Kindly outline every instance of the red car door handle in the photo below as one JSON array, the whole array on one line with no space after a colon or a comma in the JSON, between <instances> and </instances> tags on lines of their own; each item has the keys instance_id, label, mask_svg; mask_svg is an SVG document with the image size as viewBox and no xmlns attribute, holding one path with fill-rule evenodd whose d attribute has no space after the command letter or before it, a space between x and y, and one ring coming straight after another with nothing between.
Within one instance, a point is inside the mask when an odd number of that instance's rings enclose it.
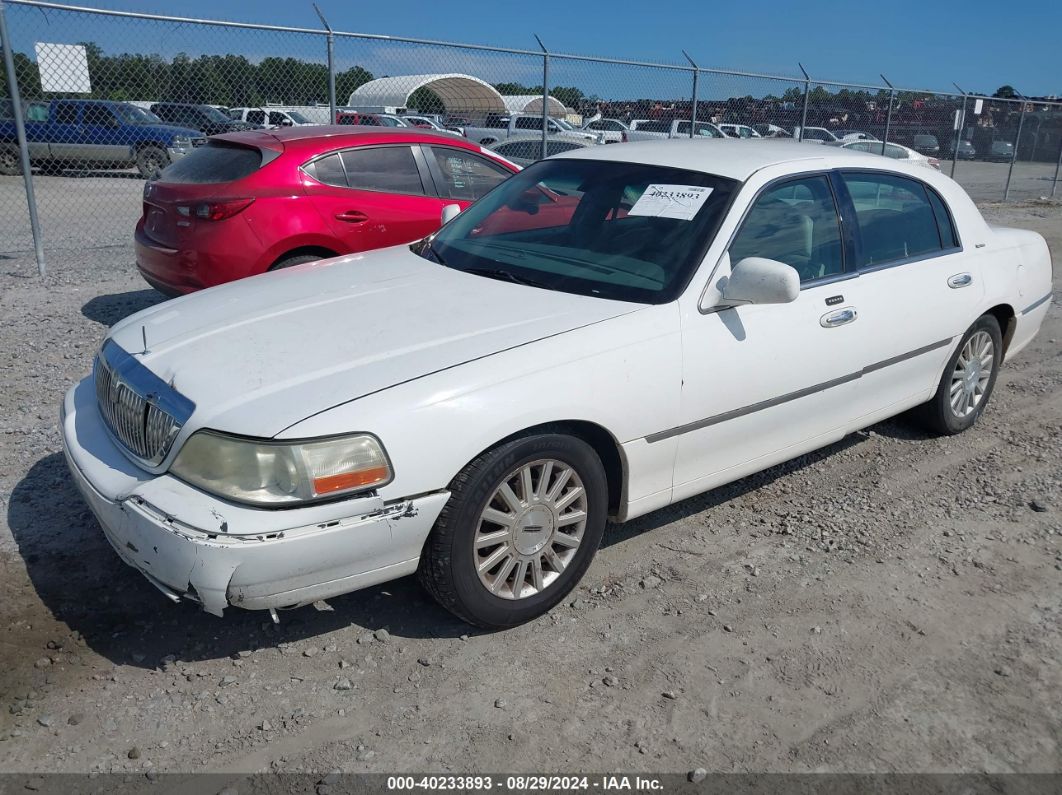
<instances>
[{"instance_id":1,"label":"red car door handle","mask_svg":"<svg viewBox=\"0 0 1062 795\"><path fill-rule=\"evenodd\" d=\"M352 210L348 210L336 214L335 216L337 220L352 223L361 223L368 220L368 216L360 211Z\"/></svg>"}]
</instances>

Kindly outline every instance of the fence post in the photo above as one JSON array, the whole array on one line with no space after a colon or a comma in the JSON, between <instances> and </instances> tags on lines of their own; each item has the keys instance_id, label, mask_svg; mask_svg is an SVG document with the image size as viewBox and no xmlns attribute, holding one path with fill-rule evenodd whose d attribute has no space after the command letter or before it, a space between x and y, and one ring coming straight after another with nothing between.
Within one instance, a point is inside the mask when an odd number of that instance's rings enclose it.
<instances>
[{"instance_id":1,"label":"fence post","mask_svg":"<svg viewBox=\"0 0 1062 795\"><path fill-rule=\"evenodd\" d=\"M805 77L805 86L803 102L803 107L801 119L800 132L798 137L798 141L803 141L805 127L807 118L810 88L810 77L802 65L803 64L797 63Z\"/></svg>"},{"instance_id":2,"label":"fence post","mask_svg":"<svg viewBox=\"0 0 1062 795\"><path fill-rule=\"evenodd\" d=\"M697 119L697 109L699 93L699 68L686 51L682 50L683 54L690 63L693 69L692 96L691 116L690 127L690 138L694 138Z\"/></svg>"},{"instance_id":3,"label":"fence post","mask_svg":"<svg viewBox=\"0 0 1062 795\"><path fill-rule=\"evenodd\" d=\"M885 150L884 143L888 142L889 135L891 127L891 119L895 95L895 91L893 86L884 75L879 75L889 88L889 96L887 114L883 142L883 149L881 154L885 155Z\"/></svg>"},{"instance_id":4,"label":"fence post","mask_svg":"<svg viewBox=\"0 0 1062 795\"><path fill-rule=\"evenodd\" d=\"M39 276L44 277L46 272L44 253L33 183L21 102L14 65L13 46L6 23L5 3L0 0L0 46L3 50L4 62L16 131L22 172L36 260Z\"/></svg>"},{"instance_id":5,"label":"fence post","mask_svg":"<svg viewBox=\"0 0 1062 795\"><path fill-rule=\"evenodd\" d=\"M542 160L548 156L548 131L549 109L549 54L547 49L537 34L534 34L537 41L543 52L543 76L542 99L543 103L542 114L542 131L541 154Z\"/></svg>"},{"instance_id":6,"label":"fence post","mask_svg":"<svg viewBox=\"0 0 1062 795\"><path fill-rule=\"evenodd\" d=\"M959 150L963 132L965 128L965 119L967 104L967 97L966 93L956 85L956 88L961 92L963 98L962 107L958 120L954 143L953 158L950 172L950 176L954 179L957 161L959 158Z\"/></svg>"},{"instance_id":7,"label":"fence post","mask_svg":"<svg viewBox=\"0 0 1062 795\"><path fill-rule=\"evenodd\" d=\"M337 124L337 107L335 89L334 44L334 35L331 27L315 2L313 7L319 17L327 32L326 42L327 46L328 86L328 92L330 112L330 117L329 124Z\"/></svg>"},{"instance_id":8,"label":"fence post","mask_svg":"<svg viewBox=\"0 0 1062 795\"><path fill-rule=\"evenodd\" d=\"M1018 152L1025 115L1026 102L1024 96L1019 94L1021 101L1021 112L1019 118L1019 122L1014 143L1014 149L1008 171L1005 187L1003 200L1008 202L1011 181L1014 165L1017 158Z\"/></svg>"},{"instance_id":9,"label":"fence post","mask_svg":"<svg viewBox=\"0 0 1062 795\"><path fill-rule=\"evenodd\" d=\"M1062 136L1060 136L1059 155L1056 164L1056 169L1054 174L1050 196L1053 200L1055 196L1060 170L1062 167Z\"/></svg>"}]
</instances>

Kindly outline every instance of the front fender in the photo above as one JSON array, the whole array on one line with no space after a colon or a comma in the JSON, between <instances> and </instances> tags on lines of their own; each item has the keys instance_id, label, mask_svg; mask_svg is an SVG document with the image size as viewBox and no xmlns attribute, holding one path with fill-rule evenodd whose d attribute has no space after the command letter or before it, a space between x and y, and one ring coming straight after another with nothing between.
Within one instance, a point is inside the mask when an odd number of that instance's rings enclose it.
<instances>
[{"instance_id":1,"label":"front fender","mask_svg":"<svg viewBox=\"0 0 1062 795\"><path fill-rule=\"evenodd\" d=\"M524 345L396 386L333 408L287 428L277 438L302 438L358 431L374 432L384 443L395 469L395 479L380 492L387 501L445 488L469 461L498 442L533 426L577 420L598 425L618 441L629 472L623 492L628 502L670 488L674 449L668 444L645 445L645 435L678 423L681 382L681 348L677 305L669 304L645 309Z\"/></svg>"}]
</instances>

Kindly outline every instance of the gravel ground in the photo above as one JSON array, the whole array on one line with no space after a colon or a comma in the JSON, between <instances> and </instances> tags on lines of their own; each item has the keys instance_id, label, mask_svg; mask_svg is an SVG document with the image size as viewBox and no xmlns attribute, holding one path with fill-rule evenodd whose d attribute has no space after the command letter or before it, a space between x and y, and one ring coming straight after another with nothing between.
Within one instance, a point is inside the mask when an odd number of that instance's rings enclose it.
<instances>
[{"instance_id":1,"label":"gravel ground","mask_svg":"<svg viewBox=\"0 0 1062 795\"><path fill-rule=\"evenodd\" d=\"M278 627L263 614L231 610L223 620L169 602L115 556L66 474L56 427L59 398L86 371L107 325L161 299L142 285L125 251L69 251L42 285L26 255L0 262L0 622L0 769L7 771L104 771L153 778L159 771L215 771L237 780L252 771L660 771L1061 771L1062 594L1062 313L1054 306L1036 342L1002 371L990 408L974 430L954 439L930 438L902 419L876 426L823 450L608 531L604 547L573 597L543 620L500 634L477 634L434 605L409 578L283 615ZM1062 208L1046 206L987 206L990 220L1039 230L1062 253Z\"/></svg>"}]
</instances>

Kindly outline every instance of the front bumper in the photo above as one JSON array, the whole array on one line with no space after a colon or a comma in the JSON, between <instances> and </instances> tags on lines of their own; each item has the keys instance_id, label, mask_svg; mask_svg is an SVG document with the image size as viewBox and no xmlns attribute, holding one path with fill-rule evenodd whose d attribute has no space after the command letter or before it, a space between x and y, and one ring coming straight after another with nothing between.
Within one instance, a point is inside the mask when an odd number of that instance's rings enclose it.
<instances>
[{"instance_id":1,"label":"front bumper","mask_svg":"<svg viewBox=\"0 0 1062 795\"><path fill-rule=\"evenodd\" d=\"M206 494L166 474L156 476L135 467L113 443L98 412L90 376L69 391L64 400L61 432L65 456L75 483L102 526L105 536L123 561L140 571L170 599L191 598L212 614L221 615L227 605L253 609L294 607L377 584L415 572L423 544L449 495L446 491L386 504L377 496L286 510L263 510L233 505Z\"/></svg>"}]
</instances>

